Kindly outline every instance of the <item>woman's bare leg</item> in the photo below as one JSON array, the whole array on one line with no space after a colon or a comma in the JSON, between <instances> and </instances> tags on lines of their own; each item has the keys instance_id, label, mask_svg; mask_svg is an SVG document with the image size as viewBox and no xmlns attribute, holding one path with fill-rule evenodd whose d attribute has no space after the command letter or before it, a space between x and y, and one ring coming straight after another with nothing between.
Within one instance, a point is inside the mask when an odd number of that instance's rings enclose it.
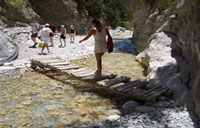
<instances>
[{"instance_id":1,"label":"woman's bare leg","mask_svg":"<svg viewBox=\"0 0 200 128\"><path fill-rule=\"evenodd\" d=\"M64 42L64 47L66 47L66 40L64 39L63 38Z\"/></svg>"},{"instance_id":2,"label":"woman's bare leg","mask_svg":"<svg viewBox=\"0 0 200 128\"><path fill-rule=\"evenodd\" d=\"M102 72L102 55L103 57L104 53L95 53L95 55L97 63L97 71L100 76Z\"/></svg>"},{"instance_id":3,"label":"woman's bare leg","mask_svg":"<svg viewBox=\"0 0 200 128\"><path fill-rule=\"evenodd\" d=\"M62 41L60 37L60 46L62 46Z\"/></svg>"}]
</instances>

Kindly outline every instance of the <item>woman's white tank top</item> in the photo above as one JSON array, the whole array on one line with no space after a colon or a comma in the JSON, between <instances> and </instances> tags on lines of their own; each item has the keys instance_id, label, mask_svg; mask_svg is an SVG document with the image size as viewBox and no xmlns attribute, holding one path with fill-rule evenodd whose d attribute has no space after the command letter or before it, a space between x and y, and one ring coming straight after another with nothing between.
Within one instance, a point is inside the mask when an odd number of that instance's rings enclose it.
<instances>
[{"instance_id":1,"label":"woman's white tank top","mask_svg":"<svg viewBox=\"0 0 200 128\"><path fill-rule=\"evenodd\" d=\"M95 31L96 29L96 34L94 35L95 43L106 43L106 30L104 27L100 33L96 28Z\"/></svg>"}]
</instances>

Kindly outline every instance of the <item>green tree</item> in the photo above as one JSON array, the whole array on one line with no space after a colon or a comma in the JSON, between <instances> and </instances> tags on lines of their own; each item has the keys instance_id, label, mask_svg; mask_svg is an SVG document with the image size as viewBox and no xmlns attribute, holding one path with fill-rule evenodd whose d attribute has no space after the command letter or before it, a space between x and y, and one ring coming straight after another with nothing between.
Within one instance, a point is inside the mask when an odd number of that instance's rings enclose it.
<instances>
[{"instance_id":1,"label":"green tree","mask_svg":"<svg viewBox=\"0 0 200 128\"><path fill-rule=\"evenodd\" d=\"M132 12L131 8L129 4L129 0L75 0L77 3L77 8L81 13L83 10L87 10L90 17L97 18L105 20L105 22L113 27L121 26L129 28L132 26Z\"/></svg>"}]
</instances>

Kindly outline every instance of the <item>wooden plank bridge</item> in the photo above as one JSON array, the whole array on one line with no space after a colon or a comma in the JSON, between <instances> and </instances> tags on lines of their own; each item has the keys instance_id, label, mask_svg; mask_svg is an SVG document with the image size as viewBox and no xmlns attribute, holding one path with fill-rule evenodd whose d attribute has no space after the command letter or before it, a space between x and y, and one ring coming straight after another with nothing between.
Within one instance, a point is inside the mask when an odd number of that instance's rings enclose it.
<instances>
[{"instance_id":1,"label":"wooden plank bridge","mask_svg":"<svg viewBox=\"0 0 200 128\"><path fill-rule=\"evenodd\" d=\"M65 60L58 58L35 58L31 60L31 67L34 69L38 68L36 67L43 68L47 68L54 71L66 74L78 79L92 84L105 89L114 93L116 93L128 96L133 98L134 100L151 103L156 102L157 98L162 95L168 91L168 89L162 86L157 86L150 89L147 89L146 87L148 83L147 82L138 80L134 81L130 81L130 78L125 76L119 76L112 74L107 74L101 75L103 76L99 78L94 76L94 71L88 68L84 68L79 66L70 64L70 63Z\"/></svg>"}]
</instances>

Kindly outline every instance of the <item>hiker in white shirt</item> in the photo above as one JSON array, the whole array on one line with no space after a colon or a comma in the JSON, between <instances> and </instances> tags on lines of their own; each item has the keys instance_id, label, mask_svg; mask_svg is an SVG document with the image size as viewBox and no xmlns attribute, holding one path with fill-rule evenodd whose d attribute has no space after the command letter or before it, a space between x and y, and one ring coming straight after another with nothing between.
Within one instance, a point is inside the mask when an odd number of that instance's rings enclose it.
<instances>
[{"instance_id":1,"label":"hiker in white shirt","mask_svg":"<svg viewBox=\"0 0 200 128\"><path fill-rule=\"evenodd\" d=\"M49 46L48 48L48 43L50 39L49 35L51 34L49 33L54 34L50 28L49 29L49 24L45 24L45 26L39 33L40 37L41 35L41 39L44 43L44 47L43 45L42 50L40 54L40 55L44 55L46 53L43 53L43 52L45 48L46 47L48 51L48 53L50 53Z\"/></svg>"}]
</instances>

